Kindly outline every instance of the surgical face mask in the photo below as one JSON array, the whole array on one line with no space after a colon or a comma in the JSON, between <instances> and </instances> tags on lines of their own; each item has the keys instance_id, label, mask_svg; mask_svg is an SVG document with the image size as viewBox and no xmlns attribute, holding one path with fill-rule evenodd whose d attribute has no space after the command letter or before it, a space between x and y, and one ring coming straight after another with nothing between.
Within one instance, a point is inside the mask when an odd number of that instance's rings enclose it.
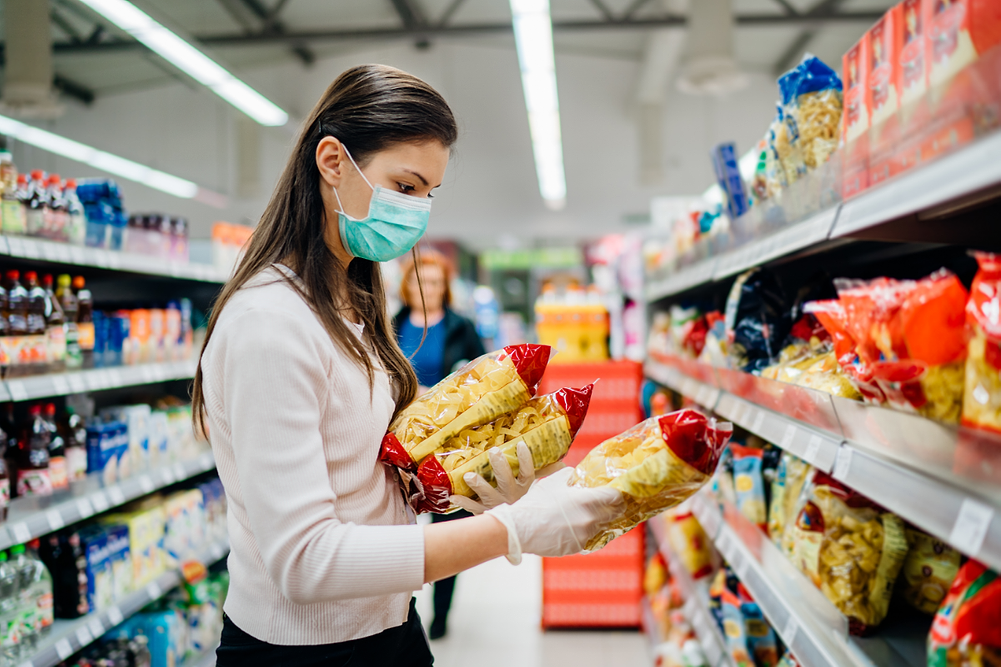
<instances>
[{"instance_id":1,"label":"surgical face mask","mask_svg":"<svg viewBox=\"0 0 1001 667\"><path fill-rule=\"evenodd\" d=\"M345 213L336 187L334 193L338 203L339 231L343 246L353 257L382 262L402 256L413 248L427 229L432 201L386 190L379 185L373 186L361 171L346 148L345 152L358 172L373 191L367 216L361 219L354 218Z\"/></svg>"}]
</instances>

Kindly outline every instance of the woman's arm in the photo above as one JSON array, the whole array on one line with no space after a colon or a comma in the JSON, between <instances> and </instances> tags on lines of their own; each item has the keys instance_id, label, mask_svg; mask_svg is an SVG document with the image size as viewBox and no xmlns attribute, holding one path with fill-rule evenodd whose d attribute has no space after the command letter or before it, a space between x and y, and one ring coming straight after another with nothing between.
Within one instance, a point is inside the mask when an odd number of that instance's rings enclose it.
<instances>
[{"instance_id":1,"label":"woman's arm","mask_svg":"<svg viewBox=\"0 0 1001 667\"><path fill-rule=\"evenodd\" d=\"M424 526L424 552L425 556L424 581L431 582L446 578L465 570L508 553L508 531L500 521L489 515L482 515L466 519L431 524Z\"/></svg>"}]
</instances>

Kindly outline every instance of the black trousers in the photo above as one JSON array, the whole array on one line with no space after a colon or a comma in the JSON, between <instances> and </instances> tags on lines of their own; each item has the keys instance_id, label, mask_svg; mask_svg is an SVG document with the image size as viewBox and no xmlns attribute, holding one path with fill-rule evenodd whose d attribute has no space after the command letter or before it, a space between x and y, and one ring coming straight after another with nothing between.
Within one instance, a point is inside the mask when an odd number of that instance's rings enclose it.
<instances>
[{"instance_id":1,"label":"black trousers","mask_svg":"<svg viewBox=\"0 0 1001 667\"><path fill-rule=\"evenodd\" d=\"M433 583L433 596L434 618L439 623L444 623L449 612L455 588L456 576L451 576ZM463 510L448 514L432 514L432 522L436 523L469 517L473 515Z\"/></svg>"},{"instance_id":2,"label":"black trousers","mask_svg":"<svg viewBox=\"0 0 1001 667\"><path fill-rule=\"evenodd\" d=\"M281 646L269 644L253 637L236 626L229 617L225 616L220 647L216 650L218 667L432 667L433 660L428 641L412 598L407 621L402 625L365 638L332 644L309 646Z\"/></svg>"}]
</instances>

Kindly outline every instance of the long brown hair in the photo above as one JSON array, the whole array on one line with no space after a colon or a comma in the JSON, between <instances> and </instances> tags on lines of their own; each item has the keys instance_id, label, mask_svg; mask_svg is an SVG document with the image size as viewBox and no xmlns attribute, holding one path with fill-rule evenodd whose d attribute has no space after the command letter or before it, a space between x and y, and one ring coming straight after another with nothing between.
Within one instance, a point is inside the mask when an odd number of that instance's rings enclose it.
<instances>
[{"instance_id":1,"label":"long brown hair","mask_svg":"<svg viewBox=\"0 0 1001 667\"><path fill-rule=\"evenodd\" d=\"M309 115L274 192L234 274L214 303L202 352L208 344L225 304L252 278L275 263L287 264L300 278L302 285L285 278L309 305L333 339L349 357L365 369L371 386L375 369L365 345L350 331L341 314L348 308L360 317L380 362L397 386L397 412L414 400L418 386L416 375L399 347L388 323L386 297L379 264L355 257L345 271L324 241L327 222L320 191L321 181L315 155L320 139L332 135L348 147L359 166L365 165L376 152L401 143L436 141L451 149L458 136L456 120L442 96L423 81L398 69L380 65L363 65L346 70L328 88ZM206 434L201 355L192 388L194 426L198 433Z\"/></svg>"}]
</instances>

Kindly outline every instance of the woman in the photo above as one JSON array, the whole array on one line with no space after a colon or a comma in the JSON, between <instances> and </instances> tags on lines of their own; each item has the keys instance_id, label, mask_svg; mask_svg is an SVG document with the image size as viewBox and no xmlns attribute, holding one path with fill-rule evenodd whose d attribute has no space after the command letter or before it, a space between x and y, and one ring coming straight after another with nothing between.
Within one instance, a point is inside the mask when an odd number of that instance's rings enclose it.
<instances>
[{"instance_id":1,"label":"woman","mask_svg":"<svg viewBox=\"0 0 1001 667\"><path fill-rule=\"evenodd\" d=\"M484 354L485 350L472 322L451 310L450 265L444 257L433 251L422 251L415 261L408 262L403 268L400 295L404 305L394 318L393 325L401 349L414 367L421 391L437 383L463 363ZM432 640L444 637L447 630L447 618L453 596L456 577L452 576L435 582L433 587L434 617L429 629L429 636ZM461 510L450 514L432 514L432 522L439 522L469 517L470 513Z\"/></svg>"},{"instance_id":2,"label":"woman","mask_svg":"<svg viewBox=\"0 0 1001 667\"><path fill-rule=\"evenodd\" d=\"M568 487L565 469L531 486L530 452L520 445L524 474L515 480L498 459L498 491L481 491L481 516L418 527L408 513L394 473L378 461L380 440L393 416L416 396L417 379L390 332L378 262L408 253L426 229L432 191L440 184L457 134L454 117L442 97L422 80L383 65L348 69L331 85L309 115L276 188L235 273L223 289L213 309L193 388L195 427L208 435L227 496L231 583L217 665L431 665L433 660L411 598L414 589L502 555L517 562L522 552L553 556L575 552L623 507L618 491ZM491 489L482 478L471 477L474 488Z\"/></svg>"}]
</instances>

